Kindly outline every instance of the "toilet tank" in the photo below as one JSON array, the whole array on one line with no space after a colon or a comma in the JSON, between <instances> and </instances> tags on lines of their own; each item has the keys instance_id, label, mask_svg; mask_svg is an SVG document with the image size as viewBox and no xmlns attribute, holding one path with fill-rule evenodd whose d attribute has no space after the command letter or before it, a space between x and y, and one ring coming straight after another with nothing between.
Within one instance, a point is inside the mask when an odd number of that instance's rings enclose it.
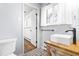
<instances>
[{"instance_id":1,"label":"toilet tank","mask_svg":"<svg viewBox=\"0 0 79 59\"><path fill-rule=\"evenodd\" d=\"M16 42L17 38L10 38L8 39L0 39L0 56L6 56L12 54L15 50L16 46Z\"/></svg>"}]
</instances>

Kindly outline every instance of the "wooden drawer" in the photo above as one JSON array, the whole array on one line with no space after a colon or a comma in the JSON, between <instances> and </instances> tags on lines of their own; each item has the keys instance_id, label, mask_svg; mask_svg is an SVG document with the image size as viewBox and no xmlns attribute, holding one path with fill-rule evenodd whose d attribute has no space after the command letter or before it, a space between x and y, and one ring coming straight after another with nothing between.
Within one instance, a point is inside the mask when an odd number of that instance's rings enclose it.
<instances>
[{"instance_id":1,"label":"wooden drawer","mask_svg":"<svg viewBox=\"0 0 79 59\"><path fill-rule=\"evenodd\" d=\"M60 56L77 56L77 54L71 52L57 47L49 45L47 45L50 49L51 56L53 53L53 55Z\"/></svg>"},{"instance_id":2,"label":"wooden drawer","mask_svg":"<svg viewBox=\"0 0 79 59\"><path fill-rule=\"evenodd\" d=\"M51 55L60 56L69 56L71 55L65 52L67 51L64 51L58 48L54 47L49 49L51 50L50 51Z\"/></svg>"},{"instance_id":3,"label":"wooden drawer","mask_svg":"<svg viewBox=\"0 0 79 59\"><path fill-rule=\"evenodd\" d=\"M61 44L48 40L44 42L46 43L44 44L46 44L48 48L47 49L50 55L52 54L53 49L54 49L56 56L57 54L62 55L75 56L79 56L79 42L78 40L76 45L72 44L67 46L63 44Z\"/></svg>"}]
</instances>

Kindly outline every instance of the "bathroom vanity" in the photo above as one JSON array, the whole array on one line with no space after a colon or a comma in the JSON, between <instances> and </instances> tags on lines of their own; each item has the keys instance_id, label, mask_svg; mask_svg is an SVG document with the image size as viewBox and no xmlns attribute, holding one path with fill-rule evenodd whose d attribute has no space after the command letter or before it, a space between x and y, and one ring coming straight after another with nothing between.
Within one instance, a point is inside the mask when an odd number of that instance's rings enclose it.
<instances>
[{"instance_id":1,"label":"bathroom vanity","mask_svg":"<svg viewBox=\"0 0 79 59\"><path fill-rule=\"evenodd\" d=\"M48 40L48 41L43 42L47 45L45 46L47 50L47 51L50 56L54 55L55 56L78 56L79 54L79 42L78 40L76 45L72 44L70 45L66 45L58 43Z\"/></svg>"}]
</instances>

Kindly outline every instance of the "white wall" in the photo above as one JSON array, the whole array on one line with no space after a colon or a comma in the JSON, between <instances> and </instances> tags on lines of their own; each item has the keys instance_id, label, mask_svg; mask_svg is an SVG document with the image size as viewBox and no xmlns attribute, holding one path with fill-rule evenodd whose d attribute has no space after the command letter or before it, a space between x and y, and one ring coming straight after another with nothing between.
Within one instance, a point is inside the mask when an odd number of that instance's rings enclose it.
<instances>
[{"instance_id":1,"label":"white wall","mask_svg":"<svg viewBox=\"0 0 79 59\"><path fill-rule=\"evenodd\" d=\"M44 41L49 40L50 39L50 35L55 34L56 32L56 34L60 33L63 34L61 33L66 34L72 34L72 32L70 32L66 33L65 31L69 29L70 29L71 26L69 25L58 25L56 26L55 24L54 26L50 26L44 27L42 25L41 29L52 29L56 30L52 32L50 31L41 31L41 38L42 36L41 41L41 47L44 48ZM76 38L77 36L77 40L79 40L79 35L78 37L79 33L79 6L77 5L73 7L72 5L73 9L74 10L72 10L74 14L75 16L76 14L76 19L73 21L72 26L76 28L76 33L77 31L76 35L77 34ZM73 16L71 15L72 20L73 18Z\"/></svg>"},{"instance_id":2,"label":"white wall","mask_svg":"<svg viewBox=\"0 0 79 59\"><path fill-rule=\"evenodd\" d=\"M50 35L55 34L72 34L73 35L71 31L69 32L64 32L67 30L72 29L70 27L72 26L68 25L56 25L58 26L55 25L53 26L41 27L41 29L46 29L44 30L49 29L51 30L52 29L56 30L51 32L52 31L41 31L41 38L42 36L41 41L41 48L44 48L44 44L45 46L44 41L49 40L50 40ZM73 25L77 24L77 26L75 26L76 30L76 37L78 41L79 39L79 35L78 37L79 33L79 24L76 23ZM79 22L79 19L76 20Z\"/></svg>"},{"instance_id":3,"label":"white wall","mask_svg":"<svg viewBox=\"0 0 79 59\"><path fill-rule=\"evenodd\" d=\"M44 41L49 40L50 40L50 35L55 34L72 34L72 32L66 33L65 31L69 29L70 26L68 25L55 25L51 26L41 27L41 29L45 30L43 29L47 30L48 29L52 30L53 29L55 31L41 31L42 34L40 35L42 36L41 47L44 48L44 44L45 46Z\"/></svg>"},{"instance_id":4,"label":"white wall","mask_svg":"<svg viewBox=\"0 0 79 59\"><path fill-rule=\"evenodd\" d=\"M23 35L22 32L23 34L22 30L23 32L22 28L23 30L22 26L22 22L23 18L22 20L23 15L22 17L23 13L23 9L22 6L23 8L22 4L18 3L0 3L0 39L2 39L6 38L4 39L9 38L17 37L18 38L17 43L16 47L17 45L16 50L16 52L14 53L19 54L23 53Z\"/></svg>"}]
</instances>

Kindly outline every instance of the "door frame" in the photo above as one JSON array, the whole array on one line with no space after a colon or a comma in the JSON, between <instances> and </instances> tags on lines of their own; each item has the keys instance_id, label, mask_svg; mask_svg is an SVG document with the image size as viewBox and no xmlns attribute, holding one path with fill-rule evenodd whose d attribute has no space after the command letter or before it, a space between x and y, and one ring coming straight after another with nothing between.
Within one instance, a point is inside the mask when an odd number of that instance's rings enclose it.
<instances>
[{"instance_id":1,"label":"door frame","mask_svg":"<svg viewBox=\"0 0 79 59\"><path fill-rule=\"evenodd\" d=\"M39 29L40 25L40 7L38 7L34 5L32 4L34 3L24 3L23 6L23 37L24 39L24 4L25 4L31 7L36 9L37 11L36 24L37 29L36 30L36 47L39 48L40 47L40 43L39 44L38 40L41 41L39 40L40 38L40 33L39 35L40 31ZM24 40L23 39L23 46L24 45ZM23 51L24 50L24 46L23 47Z\"/></svg>"}]
</instances>

